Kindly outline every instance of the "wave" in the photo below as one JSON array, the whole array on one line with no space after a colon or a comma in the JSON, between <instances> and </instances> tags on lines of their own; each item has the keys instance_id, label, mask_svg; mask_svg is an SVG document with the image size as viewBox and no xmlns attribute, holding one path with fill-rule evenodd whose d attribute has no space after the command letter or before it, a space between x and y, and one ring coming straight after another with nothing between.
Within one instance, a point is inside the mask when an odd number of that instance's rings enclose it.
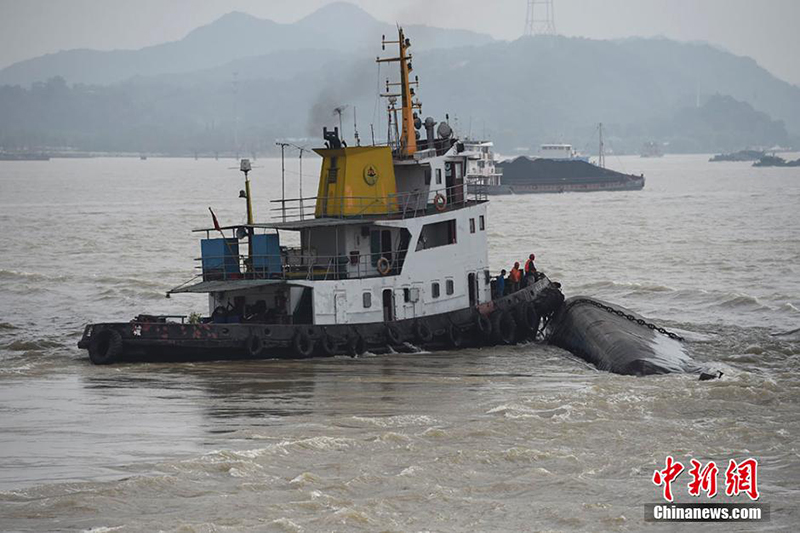
<instances>
[{"instance_id":1,"label":"wave","mask_svg":"<svg viewBox=\"0 0 800 533\"><path fill-rule=\"evenodd\" d=\"M62 344L57 342L44 340L22 340L18 339L2 346L2 348L11 351L25 352L26 351L40 351L52 348L62 347Z\"/></svg>"},{"instance_id":2,"label":"wave","mask_svg":"<svg viewBox=\"0 0 800 533\"><path fill-rule=\"evenodd\" d=\"M584 290L605 290L626 289L635 292L648 293L675 292L676 289L668 286L657 284L640 283L630 282L618 282L610 280L600 280L578 285L575 289Z\"/></svg>"},{"instance_id":3,"label":"wave","mask_svg":"<svg viewBox=\"0 0 800 533\"><path fill-rule=\"evenodd\" d=\"M386 417L367 417L353 416L352 419L357 421L384 428L395 427L420 426L420 425L431 426L439 423L437 420L426 415L397 415Z\"/></svg>"},{"instance_id":4,"label":"wave","mask_svg":"<svg viewBox=\"0 0 800 533\"><path fill-rule=\"evenodd\" d=\"M741 293L728 293L719 296L714 304L715 305L724 308L735 308L754 307L760 309L765 309L768 307L760 302L756 297Z\"/></svg>"},{"instance_id":5,"label":"wave","mask_svg":"<svg viewBox=\"0 0 800 533\"><path fill-rule=\"evenodd\" d=\"M69 279L69 277L65 275L50 275L34 272L0 269L0 280L9 280L14 281L18 280L35 281L65 281Z\"/></svg>"},{"instance_id":6,"label":"wave","mask_svg":"<svg viewBox=\"0 0 800 533\"><path fill-rule=\"evenodd\" d=\"M140 278L128 277L104 276L94 276L90 278L93 283L112 285L136 286L137 288L144 289L156 289L161 290L172 286L165 285L163 282Z\"/></svg>"}]
</instances>

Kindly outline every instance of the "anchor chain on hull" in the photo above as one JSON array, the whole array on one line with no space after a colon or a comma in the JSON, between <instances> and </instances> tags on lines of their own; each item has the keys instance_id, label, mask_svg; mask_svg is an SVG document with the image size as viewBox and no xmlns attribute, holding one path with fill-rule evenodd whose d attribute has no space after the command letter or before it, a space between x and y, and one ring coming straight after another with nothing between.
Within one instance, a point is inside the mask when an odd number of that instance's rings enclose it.
<instances>
[{"instance_id":1,"label":"anchor chain on hull","mask_svg":"<svg viewBox=\"0 0 800 533\"><path fill-rule=\"evenodd\" d=\"M579 304L590 304L598 308L626 319L639 325L646 327L651 330L656 331L672 339L683 343L685 339L679 335L664 328L640 318L636 318L634 315L626 313L620 310L591 299L577 299L568 304L570 308Z\"/></svg>"}]
</instances>

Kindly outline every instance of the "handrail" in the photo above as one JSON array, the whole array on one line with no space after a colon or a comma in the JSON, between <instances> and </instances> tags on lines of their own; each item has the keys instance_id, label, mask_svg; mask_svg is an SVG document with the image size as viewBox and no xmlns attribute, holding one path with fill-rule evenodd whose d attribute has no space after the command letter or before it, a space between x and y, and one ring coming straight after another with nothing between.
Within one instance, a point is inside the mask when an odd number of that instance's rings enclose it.
<instances>
[{"instance_id":1,"label":"handrail","mask_svg":"<svg viewBox=\"0 0 800 533\"><path fill-rule=\"evenodd\" d=\"M201 264L195 266L195 270L201 270L193 279L201 278L205 281L257 280L327 280L358 279L396 275L401 273L408 249L364 254L334 255L305 255L297 254L298 248L286 248L279 254L255 255L232 255L206 256L194 259ZM390 272L384 275L379 272L377 266L381 257L389 260Z\"/></svg>"},{"instance_id":2,"label":"handrail","mask_svg":"<svg viewBox=\"0 0 800 533\"><path fill-rule=\"evenodd\" d=\"M356 213L348 215L325 213L325 217L334 218L397 217L404 218L426 215L437 211L433 201L434 193L443 195L447 199L443 211L454 210L470 204L488 200L486 185L465 183L436 190L424 189L397 193L386 196L365 196L309 197L273 200L269 203L281 205L270 209L273 219L294 220L314 217L318 202L324 202L325 207L331 204L345 205L358 209ZM377 205L385 205L385 209L378 213L366 213ZM311 201L315 202L311 206L307 203Z\"/></svg>"}]
</instances>

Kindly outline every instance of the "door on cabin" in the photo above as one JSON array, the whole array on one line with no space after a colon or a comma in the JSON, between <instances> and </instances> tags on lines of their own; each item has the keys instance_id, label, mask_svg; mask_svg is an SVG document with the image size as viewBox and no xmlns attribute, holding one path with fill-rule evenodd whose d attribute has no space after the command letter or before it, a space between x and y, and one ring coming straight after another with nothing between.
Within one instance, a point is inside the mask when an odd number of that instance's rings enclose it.
<instances>
[{"instance_id":1,"label":"door on cabin","mask_svg":"<svg viewBox=\"0 0 800 533\"><path fill-rule=\"evenodd\" d=\"M467 281L469 300L469 304L471 307L477 305L478 301L477 292L477 278L475 273L469 273L468 276L468 283Z\"/></svg>"},{"instance_id":2,"label":"door on cabin","mask_svg":"<svg viewBox=\"0 0 800 533\"><path fill-rule=\"evenodd\" d=\"M394 303L393 289L384 289L382 293L383 313L385 322L390 322L395 320Z\"/></svg>"},{"instance_id":3,"label":"door on cabin","mask_svg":"<svg viewBox=\"0 0 800 533\"><path fill-rule=\"evenodd\" d=\"M343 324L347 323L346 295L346 291L336 291L334 295L335 318L336 324Z\"/></svg>"}]
</instances>

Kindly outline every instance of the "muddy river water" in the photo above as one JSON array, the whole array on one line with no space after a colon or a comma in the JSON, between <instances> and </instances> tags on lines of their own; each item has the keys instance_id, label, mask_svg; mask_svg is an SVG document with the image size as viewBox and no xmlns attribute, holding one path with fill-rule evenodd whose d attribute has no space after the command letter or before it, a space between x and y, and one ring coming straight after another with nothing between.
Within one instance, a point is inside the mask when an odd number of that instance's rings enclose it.
<instances>
[{"instance_id":1,"label":"muddy river water","mask_svg":"<svg viewBox=\"0 0 800 533\"><path fill-rule=\"evenodd\" d=\"M274 360L92 366L76 345L84 324L99 320L128 320L136 314L207 312L205 298L188 295L164 299L165 291L189 278L200 246L190 229L210 225L207 207L212 206L223 224L242 222L244 209L236 194L243 184L233 161L177 159L102 159L0 162L0 454L0 530L189 531L488 531L696 529L696 525L660 526L643 522L643 505L662 499L651 478L669 454L687 464L690 458L727 464L728 459L758 458L760 502L771 505L770 522L706 526L720 531L798 530L800 518L800 169L755 169L744 163L709 164L705 156L668 156L662 159L609 159L610 166L648 176L644 191L502 197L492 199L488 227L494 271L535 252L538 265L570 295L585 294L621 304L684 334L693 357L724 369L724 379L703 383L688 375L635 378L602 373L558 348L535 344L446 352L289 361ZM279 160L259 160L252 176L257 218L264 219L280 191ZM287 188L296 197L299 170L294 159L288 163ZM315 164L305 160L304 193L316 189ZM684 477L673 485L677 501L690 501ZM719 495L714 501L748 501Z\"/></svg>"}]
</instances>

